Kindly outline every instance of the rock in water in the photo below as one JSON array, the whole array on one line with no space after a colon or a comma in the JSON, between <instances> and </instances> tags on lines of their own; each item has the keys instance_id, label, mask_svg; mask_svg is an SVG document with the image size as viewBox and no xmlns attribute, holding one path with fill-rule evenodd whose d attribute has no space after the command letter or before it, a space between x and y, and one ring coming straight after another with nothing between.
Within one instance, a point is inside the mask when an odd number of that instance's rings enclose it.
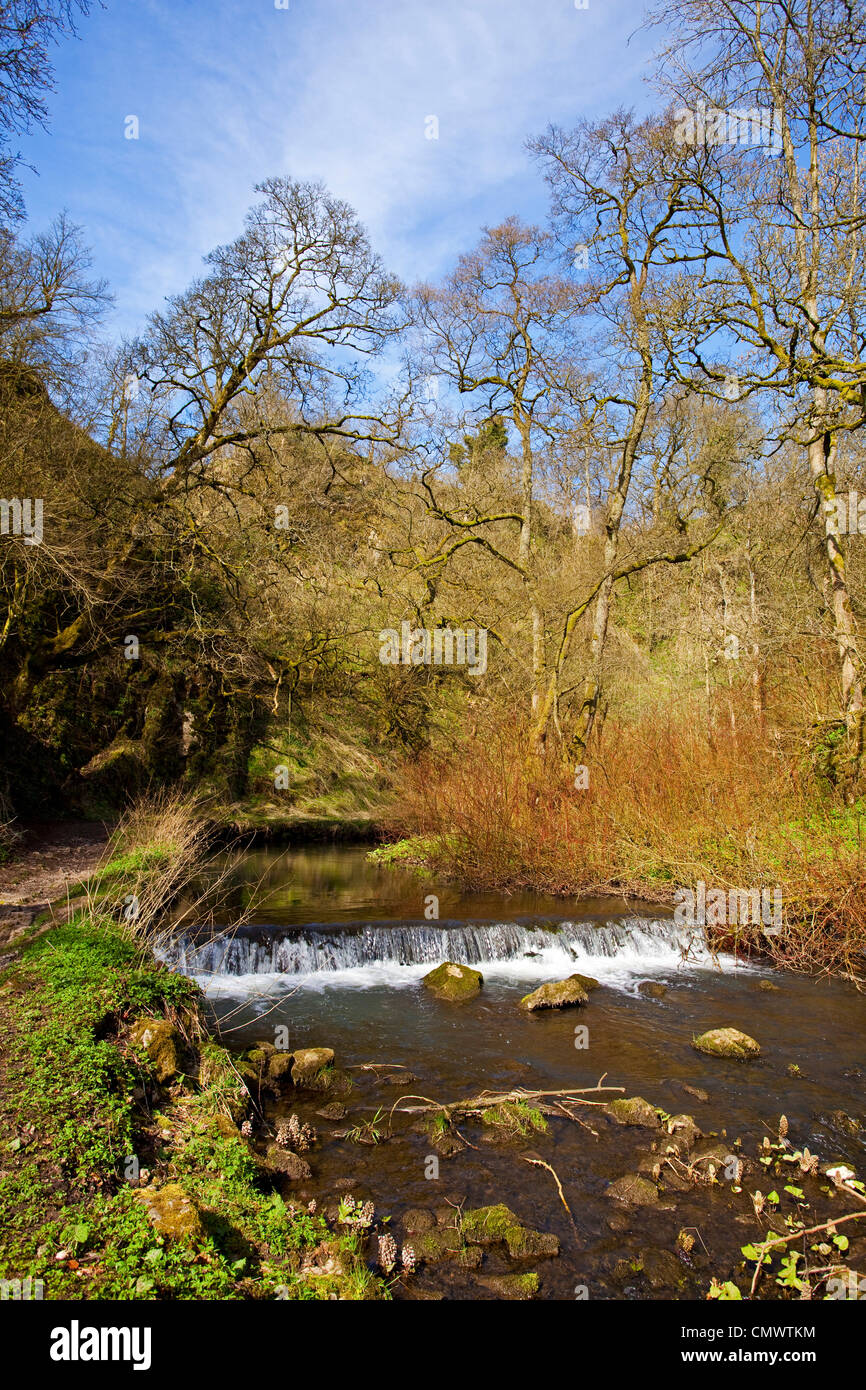
<instances>
[{"instance_id":1,"label":"rock in water","mask_svg":"<svg viewBox=\"0 0 866 1390\"><path fill-rule=\"evenodd\" d=\"M636 1174L628 1174L613 1182L606 1191L605 1195L627 1205L636 1206L650 1205L658 1202L658 1190L653 1182Z\"/></svg>"},{"instance_id":2,"label":"rock in water","mask_svg":"<svg viewBox=\"0 0 866 1390\"><path fill-rule=\"evenodd\" d=\"M484 977L478 972L465 965L449 962L445 962L423 977L422 983L439 998L456 1002L461 1002L476 997L481 991Z\"/></svg>"},{"instance_id":3,"label":"rock in water","mask_svg":"<svg viewBox=\"0 0 866 1390\"><path fill-rule=\"evenodd\" d=\"M623 1125L658 1129L662 1122L656 1109L640 1096L631 1098L618 1098L608 1104L606 1108L611 1117Z\"/></svg>"},{"instance_id":4,"label":"rock in water","mask_svg":"<svg viewBox=\"0 0 866 1390\"><path fill-rule=\"evenodd\" d=\"M303 1181L308 1179L313 1175L309 1164L303 1158L291 1151L287 1150L276 1144L269 1144L266 1153L266 1165L273 1171L278 1172L293 1181Z\"/></svg>"},{"instance_id":5,"label":"rock in water","mask_svg":"<svg viewBox=\"0 0 866 1390\"><path fill-rule=\"evenodd\" d=\"M306 1048L295 1050L291 1072L292 1079L296 1085L303 1086L315 1081L322 1071L333 1064L335 1055L331 1048Z\"/></svg>"},{"instance_id":6,"label":"rock in water","mask_svg":"<svg viewBox=\"0 0 866 1390\"><path fill-rule=\"evenodd\" d=\"M468 1244L485 1246L505 1242L510 1257L515 1259L553 1257L559 1255L559 1240L555 1235L536 1231L523 1226L518 1217L502 1203L465 1212L462 1223L463 1235Z\"/></svg>"},{"instance_id":7,"label":"rock in water","mask_svg":"<svg viewBox=\"0 0 866 1390\"><path fill-rule=\"evenodd\" d=\"M693 1047L704 1054L717 1057L745 1060L760 1055L760 1046L753 1038L733 1028L721 1028L708 1031L693 1039Z\"/></svg>"},{"instance_id":8,"label":"rock in water","mask_svg":"<svg viewBox=\"0 0 866 1390\"><path fill-rule=\"evenodd\" d=\"M660 981L644 980L639 983L637 987L639 993L648 998L659 999L663 998L667 993L667 986Z\"/></svg>"},{"instance_id":9,"label":"rock in water","mask_svg":"<svg viewBox=\"0 0 866 1390\"><path fill-rule=\"evenodd\" d=\"M587 978L576 974L564 980L547 983L520 999L520 1007L528 1011L559 1008L587 1004L590 999L583 981Z\"/></svg>"}]
</instances>

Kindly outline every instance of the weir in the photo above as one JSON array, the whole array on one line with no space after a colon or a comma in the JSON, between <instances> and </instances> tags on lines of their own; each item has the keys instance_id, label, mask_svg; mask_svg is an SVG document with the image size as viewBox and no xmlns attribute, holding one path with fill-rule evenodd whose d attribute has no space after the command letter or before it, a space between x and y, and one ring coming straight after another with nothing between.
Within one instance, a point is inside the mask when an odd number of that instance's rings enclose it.
<instances>
[{"instance_id":1,"label":"weir","mask_svg":"<svg viewBox=\"0 0 866 1390\"><path fill-rule=\"evenodd\" d=\"M595 960L622 957L675 964L678 957L697 963L708 960L701 930L685 928L669 918L623 917L607 920L541 922L478 921L317 924L294 927L241 926L204 938L193 931L178 937L166 954L167 963L189 975L223 974L232 975L278 974L299 976L386 964L404 966L435 964L450 959L474 965L545 957L551 964L567 970Z\"/></svg>"}]
</instances>

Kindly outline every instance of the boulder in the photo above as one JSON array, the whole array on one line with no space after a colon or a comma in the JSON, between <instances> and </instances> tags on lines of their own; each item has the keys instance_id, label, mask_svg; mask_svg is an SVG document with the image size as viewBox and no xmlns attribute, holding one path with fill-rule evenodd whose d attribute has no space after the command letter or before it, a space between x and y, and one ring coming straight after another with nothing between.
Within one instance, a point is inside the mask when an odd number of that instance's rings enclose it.
<instances>
[{"instance_id":1,"label":"boulder","mask_svg":"<svg viewBox=\"0 0 866 1390\"><path fill-rule=\"evenodd\" d=\"M518 1217L502 1203L465 1212L462 1223L463 1235L468 1243L476 1245L490 1245L502 1242L506 1244L509 1256L514 1259L554 1257L559 1254L559 1240L555 1235L539 1232L523 1226Z\"/></svg>"},{"instance_id":2,"label":"boulder","mask_svg":"<svg viewBox=\"0 0 866 1390\"><path fill-rule=\"evenodd\" d=\"M457 1228L435 1227L425 1230L413 1231L410 1243L417 1259L430 1263L435 1263L445 1259L453 1259L459 1257L464 1247L461 1234Z\"/></svg>"},{"instance_id":3,"label":"boulder","mask_svg":"<svg viewBox=\"0 0 866 1390\"><path fill-rule=\"evenodd\" d=\"M309 1086L317 1081L321 1072L333 1064L335 1055L333 1049L319 1047L298 1049L293 1053L293 1062L291 1068L291 1078L297 1086Z\"/></svg>"},{"instance_id":4,"label":"boulder","mask_svg":"<svg viewBox=\"0 0 866 1390\"><path fill-rule=\"evenodd\" d=\"M662 999L667 993L668 986L661 982L650 980L644 980L639 983L637 987L639 993L646 997L654 999Z\"/></svg>"},{"instance_id":5,"label":"boulder","mask_svg":"<svg viewBox=\"0 0 866 1390\"><path fill-rule=\"evenodd\" d=\"M462 1002L474 998L480 993L483 983L483 975L467 966L451 962L445 962L423 977L422 983L438 998L454 1002Z\"/></svg>"},{"instance_id":6,"label":"boulder","mask_svg":"<svg viewBox=\"0 0 866 1390\"><path fill-rule=\"evenodd\" d=\"M177 1075L180 1070L179 1056L180 1048L180 1036L168 1021L151 1018L143 1018L134 1022L130 1030L130 1039L134 1046L143 1048L152 1064L158 1081L162 1084Z\"/></svg>"},{"instance_id":7,"label":"boulder","mask_svg":"<svg viewBox=\"0 0 866 1390\"><path fill-rule=\"evenodd\" d=\"M655 1129L659 1128L661 1121L656 1109L640 1096L631 1098L618 1098L606 1105L607 1111L615 1121L623 1125Z\"/></svg>"},{"instance_id":8,"label":"boulder","mask_svg":"<svg viewBox=\"0 0 866 1390\"><path fill-rule=\"evenodd\" d=\"M639 1206L650 1205L658 1202L659 1195L655 1184L637 1174L627 1174L611 1184L606 1191L605 1195L630 1206Z\"/></svg>"},{"instance_id":9,"label":"boulder","mask_svg":"<svg viewBox=\"0 0 866 1390\"><path fill-rule=\"evenodd\" d=\"M693 1047L704 1054L717 1057L744 1060L759 1056L761 1047L754 1039L734 1028L720 1028L708 1031L693 1039Z\"/></svg>"},{"instance_id":10,"label":"boulder","mask_svg":"<svg viewBox=\"0 0 866 1390\"><path fill-rule=\"evenodd\" d=\"M279 1173L293 1181L303 1181L312 1177L312 1171L307 1161L295 1153L273 1143L268 1145L266 1153L266 1164L271 1171Z\"/></svg>"},{"instance_id":11,"label":"boulder","mask_svg":"<svg viewBox=\"0 0 866 1390\"><path fill-rule=\"evenodd\" d=\"M292 1069L294 1065L295 1054L283 1051L275 1051L268 1056L266 1076L269 1083L277 1088L290 1084L292 1077Z\"/></svg>"},{"instance_id":12,"label":"boulder","mask_svg":"<svg viewBox=\"0 0 866 1390\"><path fill-rule=\"evenodd\" d=\"M575 974L561 981L548 982L521 998L520 1007L530 1012L546 1009L555 1009L588 1004L589 996L583 981L586 977Z\"/></svg>"},{"instance_id":13,"label":"boulder","mask_svg":"<svg viewBox=\"0 0 866 1390\"><path fill-rule=\"evenodd\" d=\"M133 1197L144 1204L150 1224L162 1235L172 1239L199 1240L205 1235L199 1208L179 1183L170 1183L158 1188L151 1186L133 1191Z\"/></svg>"}]
</instances>

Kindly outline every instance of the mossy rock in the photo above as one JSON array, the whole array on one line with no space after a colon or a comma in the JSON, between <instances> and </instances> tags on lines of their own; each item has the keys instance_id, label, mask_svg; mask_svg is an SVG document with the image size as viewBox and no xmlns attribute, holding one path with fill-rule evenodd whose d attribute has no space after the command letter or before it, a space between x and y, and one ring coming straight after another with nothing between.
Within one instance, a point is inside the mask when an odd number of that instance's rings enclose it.
<instances>
[{"instance_id":1,"label":"mossy rock","mask_svg":"<svg viewBox=\"0 0 866 1390\"><path fill-rule=\"evenodd\" d=\"M462 1224L463 1235L468 1243L484 1246L504 1242L511 1257L516 1259L530 1257L553 1257L559 1254L559 1241L555 1235L539 1232L523 1226L518 1217L502 1203L464 1212Z\"/></svg>"},{"instance_id":2,"label":"mossy rock","mask_svg":"<svg viewBox=\"0 0 866 1390\"><path fill-rule=\"evenodd\" d=\"M292 1072L296 1054L282 1051L276 1051L268 1058L266 1076L271 1086L279 1089L283 1086L292 1084Z\"/></svg>"},{"instance_id":3,"label":"mossy rock","mask_svg":"<svg viewBox=\"0 0 866 1390\"><path fill-rule=\"evenodd\" d=\"M436 1263L446 1259L455 1259L465 1247L460 1231L455 1227L437 1227L424 1230L414 1230L406 1243L411 1245L417 1259L430 1263Z\"/></svg>"},{"instance_id":4,"label":"mossy rock","mask_svg":"<svg viewBox=\"0 0 866 1390\"><path fill-rule=\"evenodd\" d=\"M533 1272L518 1274L510 1274L487 1277L478 1281L480 1285L503 1299L513 1301L527 1301L533 1299L537 1294L540 1282L538 1274Z\"/></svg>"},{"instance_id":5,"label":"mossy rock","mask_svg":"<svg viewBox=\"0 0 866 1390\"><path fill-rule=\"evenodd\" d=\"M569 977L569 979L578 981L587 992L591 992L602 987L598 979L576 972ZM529 1276L520 1275L518 1276L505 1276L522 1279Z\"/></svg>"},{"instance_id":6,"label":"mossy rock","mask_svg":"<svg viewBox=\"0 0 866 1390\"><path fill-rule=\"evenodd\" d=\"M312 1171L307 1161L295 1153L273 1143L268 1145L265 1158L265 1163L270 1171L278 1173L292 1181L304 1181L312 1177Z\"/></svg>"},{"instance_id":7,"label":"mossy rock","mask_svg":"<svg viewBox=\"0 0 866 1390\"><path fill-rule=\"evenodd\" d=\"M422 984L437 997L451 1002L463 1002L476 997L482 989L483 977L479 972L465 965L447 961L440 965L423 977Z\"/></svg>"},{"instance_id":8,"label":"mossy rock","mask_svg":"<svg viewBox=\"0 0 866 1390\"><path fill-rule=\"evenodd\" d=\"M520 999L520 1007L530 1012L547 1009L557 1009L574 1006L585 1005L589 1002L589 994L583 982L587 978L576 974L560 981L548 982Z\"/></svg>"},{"instance_id":9,"label":"mossy rock","mask_svg":"<svg viewBox=\"0 0 866 1390\"><path fill-rule=\"evenodd\" d=\"M333 1049L320 1047L299 1049L294 1052L291 1069L291 1079L296 1085L314 1089L329 1089L321 1084L321 1073L327 1068L332 1067L335 1056Z\"/></svg>"},{"instance_id":10,"label":"mossy rock","mask_svg":"<svg viewBox=\"0 0 866 1390\"><path fill-rule=\"evenodd\" d=\"M179 1183L171 1183L159 1188L151 1186L135 1191L132 1196L144 1204L150 1224L163 1236L173 1239L182 1239L195 1242L202 1239L205 1234L200 1212L195 1202Z\"/></svg>"},{"instance_id":11,"label":"mossy rock","mask_svg":"<svg viewBox=\"0 0 866 1390\"><path fill-rule=\"evenodd\" d=\"M630 1098L618 1098L608 1104L606 1108L611 1117L620 1124L628 1126L657 1129L661 1126L661 1121L656 1109L640 1096Z\"/></svg>"},{"instance_id":12,"label":"mossy rock","mask_svg":"<svg viewBox=\"0 0 866 1390\"><path fill-rule=\"evenodd\" d=\"M693 1039L693 1048L709 1056L741 1060L746 1060L756 1057L760 1054L760 1046L754 1039L734 1028L721 1028L708 1031Z\"/></svg>"},{"instance_id":13,"label":"mossy rock","mask_svg":"<svg viewBox=\"0 0 866 1390\"><path fill-rule=\"evenodd\" d=\"M180 1055L181 1041L180 1036L168 1021L149 1018L143 1018L134 1022L130 1030L130 1040L135 1047L143 1048L152 1064L158 1081L162 1084L180 1073Z\"/></svg>"},{"instance_id":14,"label":"mossy rock","mask_svg":"<svg viewBox=\"0 0 866 1390\"><path fill-rule=\"evenodd\" d=\"M611 1184L606 1191L606 1196L630 1206L642 1206L656 1204L659 1198L658 1190L653 1182L636 1174L627 1174Z\"/></svg>"}]
</instances>

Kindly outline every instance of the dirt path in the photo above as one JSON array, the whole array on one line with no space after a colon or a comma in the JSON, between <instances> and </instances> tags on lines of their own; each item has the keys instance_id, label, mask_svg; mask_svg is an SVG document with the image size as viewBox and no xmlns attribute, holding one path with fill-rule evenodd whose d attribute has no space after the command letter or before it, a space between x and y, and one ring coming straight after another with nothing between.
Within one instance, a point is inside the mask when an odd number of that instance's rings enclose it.
<instances>
[{"instance_id":1,"label":"dirt path","mask_svg":"<svg viewBox=\"0 0 866 1390\"><path fill-rule=\"evenodd\" d=\"M0 943L6 944L31 923L34 916L52 903L64 898L69 887L86 878L100 861L105 848L110 827L100 823L81 821L53 821L27 824L23 839L8 862L0 866Z\"/></svg>"}]
</instances>

